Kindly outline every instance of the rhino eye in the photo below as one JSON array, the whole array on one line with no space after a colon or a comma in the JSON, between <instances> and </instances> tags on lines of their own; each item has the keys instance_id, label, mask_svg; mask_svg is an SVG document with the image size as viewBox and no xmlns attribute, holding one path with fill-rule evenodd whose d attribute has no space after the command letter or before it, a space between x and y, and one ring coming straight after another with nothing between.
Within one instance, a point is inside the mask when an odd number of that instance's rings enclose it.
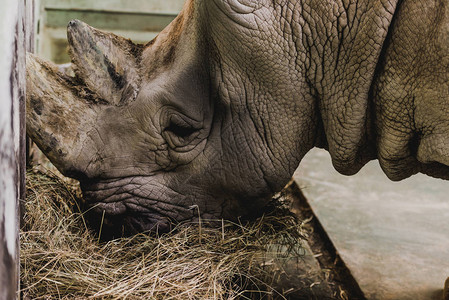
<instances>
[{"instance_id":1,"label":"rhino eye","mask_svg":"<svg viewBox=\"0 0 449 300\"><path fill-rule=\"evenodd\" d=\"M183 115L181 115L176 113L169 116L168 123L164 130L163 134L165 138L168 143L172 148L176 148L185 146L191 143L198 135L202 126L200 122L191 119Z\"/></svg>"},{"instance_id":2,"label":"rhino eye","mask_svg":"<svg viewBox=\"0 0 449 300\"><path fill-rule=\"evenodd\" d=\"M169 125L166 129L166 131L170 132L182 138L186 138L193 134L193 133L197 131L197 129L193 127L188 125L187 123L181 124L171 121Z\"/></svg>"}]
</instances>

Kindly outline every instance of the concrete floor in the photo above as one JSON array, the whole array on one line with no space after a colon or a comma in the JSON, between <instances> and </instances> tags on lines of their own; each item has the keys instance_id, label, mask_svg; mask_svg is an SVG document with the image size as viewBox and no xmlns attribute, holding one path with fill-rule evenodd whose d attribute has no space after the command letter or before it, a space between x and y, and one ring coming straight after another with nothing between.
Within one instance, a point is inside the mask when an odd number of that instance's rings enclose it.
<instances>
[{"instance_id":1,"label":"concrete floor","mask_svg":"<svg viewBox=\"0 0 449 300\"><path fill-rule=\"evenodd\" d=\"M400 182L391 182L382 172L377 162L371 162L356 175L349 177L338 174L331 165L329 154L322 150L313 150L304 159L294 177L345 262L358 282L368 299L389 299L400 300L441 299L444 281L449 275L449 182L428 177L424 175L417 175Z\"/></svg>"}]
</instances>

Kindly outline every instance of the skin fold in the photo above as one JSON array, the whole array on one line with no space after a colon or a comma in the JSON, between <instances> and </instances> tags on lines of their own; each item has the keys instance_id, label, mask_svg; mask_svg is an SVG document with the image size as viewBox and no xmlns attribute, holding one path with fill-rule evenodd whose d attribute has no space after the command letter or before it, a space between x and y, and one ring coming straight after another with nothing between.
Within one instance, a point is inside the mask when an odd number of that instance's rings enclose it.
<instances>
[{"instance_id":1,"label":"skin fold","mask_svg":"<svg viewBox=\"0 0 449 300\"><path fill-rule=\"evenodd\" d=\"M443 1L413 1L361 0L357 1L231 0L188 0L180 15L152 41L145 45L136 45L128 40L95 29L77 20L68 24L68 37L75 77L64 75L52 64L29 54L27 64L27 133L63 174L80 180L84 195L94 219L103 219L111 231L126 234L148 230L167 231L171 223L197 219L234 219L261 211L268 200L288 182L304 155L315 146L327 148L335 167L341 174L352 175L371 159L378 159L386 175L393 180L400 180L419 172L442 178L449 179L449 102L448 98L449 28L447 3Z\"/></svg>"}]
</instances>

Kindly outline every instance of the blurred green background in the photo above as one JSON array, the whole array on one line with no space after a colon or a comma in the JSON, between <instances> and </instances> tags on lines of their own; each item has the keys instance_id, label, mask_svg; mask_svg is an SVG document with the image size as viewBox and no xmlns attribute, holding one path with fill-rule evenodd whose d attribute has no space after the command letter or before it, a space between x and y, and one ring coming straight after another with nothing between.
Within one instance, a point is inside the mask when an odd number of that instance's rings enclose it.
<instances>
[{"instance_id":1,"label":"blurred green background","mask_svg":"<svg viewBox=\"0 0 449 300\"><path fill-rule=\"evenodd\" d=\"M39 55L56 63L61 64L70 62L67 50L66 28L69 21L73 19L78 19L98 29L103 29L128 38L137 43L145 43L151 40L164 28L173 20L182 8L185 0L98 0L94 1L82 0L41 0L37 7L39 16L38 23L38 31L36 43L36 50Z\"/></svg>"}]
</instances>

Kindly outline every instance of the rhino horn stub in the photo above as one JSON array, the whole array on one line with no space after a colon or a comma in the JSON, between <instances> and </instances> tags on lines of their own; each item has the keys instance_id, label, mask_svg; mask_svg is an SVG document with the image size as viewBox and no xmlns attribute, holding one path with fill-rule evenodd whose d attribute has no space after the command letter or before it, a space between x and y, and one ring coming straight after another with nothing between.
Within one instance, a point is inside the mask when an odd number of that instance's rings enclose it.
<instances>
[{"instance_id":1,"label":"rhino horn stub","mask_svg":"<svg viewBox=\"0 0 449 300\"><path fill-rule=\"evenodd\" d=\"M78 20L72 20L68 25L67 33L72 61L76 75L85 82L86 86L100 98L113 105L120 106L125 104L135 99L138 93L140 84L139 65L141 47L124 38L98 30Z\"/></svg>"}]
</instances>

